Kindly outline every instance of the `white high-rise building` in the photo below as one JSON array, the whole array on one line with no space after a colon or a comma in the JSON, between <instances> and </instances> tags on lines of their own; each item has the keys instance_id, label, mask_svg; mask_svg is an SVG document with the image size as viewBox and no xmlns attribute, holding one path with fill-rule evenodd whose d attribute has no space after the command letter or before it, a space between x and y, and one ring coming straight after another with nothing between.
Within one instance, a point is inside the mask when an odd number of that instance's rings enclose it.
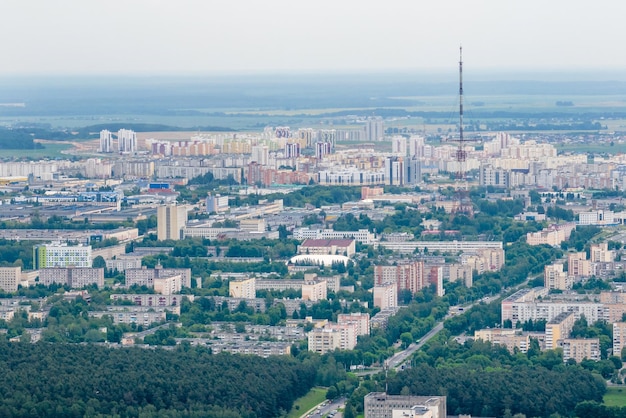
<instances>
[{"instance_id":1,"label":"white high-rise building","mask_svg":"<svg viewBox=\"0 0 626 418\"><path fill-rule=\"evenodd\" d=\"M384 162L385 176L385 184L391 185L395 185L400 186L405 184L404 175L405 175L404 162L404 157L387 157Z\"/></svg>"},{"instance_id":2,"label":"white high-rise building","mask_svg":"<svg viewBox=\"0 0 626 418\"><path fill-rule=\"evenodd\" d=\"M411 136L408 142L408 148L409 156L424 157L425 155L424 146L425 148L425 141L423 137L419 136Z\"/></svg>"},{"instance_id":3,"label":"white high-rise building","mask_svg":"<svg viewBox=\"0 0 626 418\"><path fill-rule=\"evenodd\" d=\"M382 117L371 117L366 120L365 129L365 134L366 140L371 141L379 141L383 139L384 135L384 130L383 121Z\"/></svg>"},{"instance_id":4,"label":"white high-rise building","mask_svg":"<svg viewBox=\"0 0 626 418\"><path fill-rule=\"evenodd\" d=\"M407 141L405 137L401 136L393 136L391 142L392 140L392 153L397 154L401 156L406 156L407 154Z\"/></svg>"},{"instance_id":5,"label":"white high-rise building","mask_svg":"<svg viewBox=\"0 0 626 418\"><path fill-rule=\"evenodd\" d=\"M250 161L253 162L257 162L259 165L264 166L268 165L269 157L269 147L264 145L257 145L252 147L252 151Z\"/></svg>"},{"instance_id":6,"label":"white high-rise building","mask_svg":"<svg viewBox=\"0 0 626 418\"><path fill-rule=\"evenodd\" d=\"M99 152L106 153L108 153L113 152L112 143L113 141L111 132L107 130L102 130L100 133L100 141Z\"/></svg>"},{"instance_id":7,"label":"white high-rise building","mask_svg":"<svg viewBox=\"0 0 626 418\"><path fill-rule=\"evenodd\" d=\"M133 153L137 151L137 139L136 134L133 130L120 129L117 134L118 138L118 151L121 153Z\"/></svg>"}]
</instances>

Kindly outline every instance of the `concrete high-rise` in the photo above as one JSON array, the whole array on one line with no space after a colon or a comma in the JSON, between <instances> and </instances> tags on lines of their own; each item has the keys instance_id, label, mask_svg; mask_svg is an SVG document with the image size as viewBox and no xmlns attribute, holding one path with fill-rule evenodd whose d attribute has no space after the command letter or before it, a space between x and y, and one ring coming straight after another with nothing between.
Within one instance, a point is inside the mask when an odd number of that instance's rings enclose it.
<instances>
[{"instance_id":1,"label":"concrete high-rise","mask_svg":"<svg viewBox=\"0 0 626 418\"><path fill-rule=\"evenodd\" d=\"M382 117L371 117L366 120L365 127L365 139L369 141L379 141L383 139L384 135L384 126Z\"/></svg>"},{"instance_id":2,"label":"concrete high-rise","mask_svg":"<svg viewBox=\"0 0 626 418\"><path fill-rule=\"evenodd\" d=\"M113 151L112 142L113 142L112 138L112 134L110 131L106 130L102 130L100 133L100 139L99 152L106 153L114 152Z\"/></svg>"},{"instance_id":3,"label":"concrete high-rise","mask_svg":"<svg viewBox=\"0 0 626 418\"><path fill-rule=\"evenodd\" d=\"M159 241L168 239L177 240L181 239L181 230L185 227L187 220L187 206L178 206L175 204L171 205L166 205L158 207L157 212L157 233Z\"/></svg>"},{"instance_id":4,"label":"concrete high-rise","mask_svg":"<svg viewBox=\"0 0 626 418\"><path fill-rule=\"evenodd\" d=\"M137 137L135 132L131 130L121 129L117 133L118 143L118 151L121 153L133 153L137 151Z\"/></svg>"},{"instance_id":5,"label":"concrete high-rise","mask_svg":"<svg viewBox=\"0 0 626 418\"><path fill-rule=\"evenodd\" d=\"M21 267L0 267L0 289L5 292L9 293L16 292L21 279Z\"/></svg>"}]
</instances>

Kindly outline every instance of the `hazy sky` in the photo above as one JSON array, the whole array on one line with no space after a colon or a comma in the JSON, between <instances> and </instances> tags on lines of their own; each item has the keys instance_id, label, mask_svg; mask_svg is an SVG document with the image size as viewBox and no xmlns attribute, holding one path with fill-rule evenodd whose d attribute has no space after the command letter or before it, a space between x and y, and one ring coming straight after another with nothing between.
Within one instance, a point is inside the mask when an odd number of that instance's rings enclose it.
<instances>
[{"instance_id":1,"label":"hazy sky","mask_svg":"<svg viewBox=\"0 0 626 418\"><path fill-rule=\"evenodd\" d=\"M626 0L523 0L384 0L39 0L3 0L0 4L0 74L73 74L132 73L155 74L276 71L293 70L354 71L456 69L459 44L463 45L465 66L474 69L530 69L546 71L558 69L626 69L624 19L626 15Z\"/></svg>"}]
</instances>

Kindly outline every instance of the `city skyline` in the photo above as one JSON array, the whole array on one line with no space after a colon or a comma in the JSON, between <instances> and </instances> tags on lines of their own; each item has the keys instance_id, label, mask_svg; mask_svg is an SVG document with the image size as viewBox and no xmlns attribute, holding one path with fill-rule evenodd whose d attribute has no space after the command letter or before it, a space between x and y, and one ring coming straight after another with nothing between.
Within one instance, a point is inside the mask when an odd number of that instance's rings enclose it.
<instances>
[{"instance_id":1,"label":"city skyline","mask_svg":"<svg viewBox=\"0 0 626 418\"><path fill-rule=\"evenodd\" d=\"M435 71L454 68L458 59L458 48L461 43L467 52L465 59L468 66L480 70L530 71L615 70L626 68L626 58L616 53L620 50L620 18L626 11L626 5L616 1L606 1L603 8L590 8L588 2L555 0L551 2L504 3L490 0L469 3L456 0L444 2L404 2L393 0L382 7L376 2L346 0L338 3L322 0L314 5L278 0L263 2L243 1L218 4L193 0L175 2L138 0L133 2L111 1L85 4L76 0L61 0L53 3L37 0L28 3L9 1L0 20L0 36L13 41L3 43L0 50L4 58L0 75L203 74L299 71L327 72L420 70Z\"/></svg>"}]
</instances>

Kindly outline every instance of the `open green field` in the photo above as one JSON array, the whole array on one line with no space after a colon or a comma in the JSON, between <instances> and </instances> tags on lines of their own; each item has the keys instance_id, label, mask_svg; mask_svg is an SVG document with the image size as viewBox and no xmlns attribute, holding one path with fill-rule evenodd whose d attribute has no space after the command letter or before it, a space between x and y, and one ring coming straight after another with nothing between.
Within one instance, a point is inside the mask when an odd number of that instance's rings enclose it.
<instances>
[{"instance_id":1,"label":"open green field","mask_svg":"<svg viewBox=\"0 0 626 418\"><path fill-rule=\"evenodd\" d=\"M611 406L626 407L626 387L608 387L605 395L604 396L603 401L606 406Z\"/></svg>"},{"instance_id":2,"label":"open green field","mask_svg":"<svg viewBox=\"0 0 626 418\"><path fill-rule=\"evenodd\" d=\"M612 146L609 144L604 143L594 144L581 144L577 143L567 144L559 144L555 145L558 153L571 152L579 154L582 153L613 154L621 154L626 153L626 143L616 143Z\"/></svg>"},{"instance_id":3,"label":"open green field","mask_svg":"<svg viewBox=\"0 0 626 418\"><path fill-rule=\"evenodd\" d=\"M73 147L72 143L50 143L45 145L45 147L41 149L22 149L0 150L0 159L15 158L27 158L29 157L34 159L51 158L58 158L62 157L67 159L68 155L61 153Z\"/></svg>"},{"instance_id":4,"label":"open green field","mask_svg":"<svg viewBox=\"0 0 626 418\"><path fill-rule=\"evenodd\" d=\"M287 418L299 418L312 408L325 400L326 398L327 389L318 387L314 387L304 396L296 400L292 409L286 417Z\"/></svg>"}]
</instances>

